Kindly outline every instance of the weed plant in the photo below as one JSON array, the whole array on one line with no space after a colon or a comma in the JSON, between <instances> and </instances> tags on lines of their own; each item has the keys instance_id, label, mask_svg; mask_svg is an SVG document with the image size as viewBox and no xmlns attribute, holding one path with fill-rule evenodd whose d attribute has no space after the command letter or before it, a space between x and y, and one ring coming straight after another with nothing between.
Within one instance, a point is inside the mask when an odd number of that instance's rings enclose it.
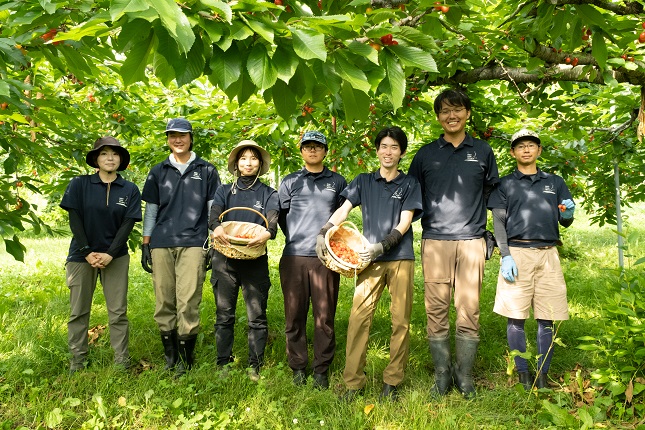
<instances>
[{"instance_id":1,"label":"weed plant","mask_svg":"<svg viewBox=\"0 0 645 430\"><path fill-rule=\"evenodd\" d=\"M69 238L28 238L24 265L5 253L0 256L0 428L115 428L350 429L531 429L555 427L581 427L590 424L637 427L638 416L624 412L619 416L610 411L615 399L598 396L596 405L584 401L585 391L591 387L590 373L600 368L610 368L609 340L596 348L578 349L579 344L601 339L608 322L603 308L609 285L618 284L615 234L610 227L591 227L585 214L577 214L576 221L565 234L565 245L561 252L570 305L570 319L559 326L551 372L551 389L526 393L507 370L512 359L506 344L506 319L492 312L500 255L487 262L481 301L481 343L475 368L477 398L469 401L454 392L439 400L430 399L433 370L427 344L422 272L417 255L415 295L411 325L411 352L405 379L400 386L400 399L395 402L378 402L383 372L389 358L389 294L382 295L371 329L366 371L368 382L364 396L348 403L338 399L345 389L342 381L347 325L355 281L343 277L336 322L337 354L330 371L331 390L315 390L310 379L305 387L294 387L285 354L283 299L279 280L278 265L284 237L280 236L268 246L272 284L268 306L269 340L260 382L251 382L246 375L247 350L245 309L241 296L238 306L234 351L236 362L225 372L217 368L214 335L215 306L209 280L205 281L195 368L179 380L165 370L159 332L153 319L154 295L150 275L141 269L139 252L131 255L129 296L130 352L137 366L125 371L113 366L104 299L100 284L95 293L90 325L93 335L90 350L91 366L69 377L67 343L68 294L64 266ZM631 210L628 263L645 254L645 246L638 239L644 233L643 205ZM528 347L534 363L536 323L531 319L526 324ZM417 222L414 226L418 253L421 228ZM307 331L312 338L311 320ZM623 396L620 400L630 410Z\"/></svg>"}]
</instances>

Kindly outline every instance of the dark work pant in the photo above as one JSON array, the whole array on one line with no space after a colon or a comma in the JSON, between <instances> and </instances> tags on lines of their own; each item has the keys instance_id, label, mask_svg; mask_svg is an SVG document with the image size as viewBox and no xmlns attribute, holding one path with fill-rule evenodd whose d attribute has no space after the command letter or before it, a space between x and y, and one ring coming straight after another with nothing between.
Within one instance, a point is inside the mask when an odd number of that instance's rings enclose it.
<instances>
[{"instance_id":1,"label":"dark work pant","mask_svg":"<svg viewBox=\"0 0 645 430\"><path fill-rule=\"evenodd\" d=\"M222 365L229 363L232 359L232 351L234 339L235 314L239 288L241 287L247 313L248 329L249 366L256 368L262 367L268 332L268 327L266 314L268 295L270 283L267 254L252 260L242 260L230 259L215 251L213 261L211 281L216 299L216 325L217 364Z\"/></svg>"},{"instance_id":2,"label":"dark work pant","mask_svg":"<svg viewBox=\"0 0 645 430\"><path fill-rule=\"evenodd\" d=\"M326 373L335 355L336 344L334 322L338 299L340 275L331 271L323 265L317 257L283 256L280 262L280 272L281 284L284 298L285 318L286 349L289 366L295 370L303 370L307 367L308 359L306 328L310 301L312 307L314 322L314 332L313 347L314 357L312 365L314 373Z\"/></svg>"}]
</instances>

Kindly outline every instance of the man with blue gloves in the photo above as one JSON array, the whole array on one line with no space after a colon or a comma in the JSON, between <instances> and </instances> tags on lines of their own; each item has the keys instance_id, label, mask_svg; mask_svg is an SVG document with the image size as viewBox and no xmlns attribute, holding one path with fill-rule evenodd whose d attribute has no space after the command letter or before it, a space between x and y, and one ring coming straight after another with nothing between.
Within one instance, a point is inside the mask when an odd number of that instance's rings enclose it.
<instances>
[{"instance_id":1,"label":"man with blue gloves","mask_svg":"<svg viewBox=\"0 0 645 430\"><path fill-rule=\"evenodd\" d=\"M502 178L500 184L492 193L488 202L488 208L492 209L495 234L502 258L494 308L494 312L508 318L507 327L507 339L511 351L526 352L526 340L524 324L529 315L531 306L538 324L537 341L537 370L535 378L529 371L527 360L517 355L514 359L520 382L528 392L533 386L544 389L547 385L547 376L553 352L553 320L568 320L568 309L565 283L556 246L561 245L558 223L566 228L572 224L575 207L571 194L564 181L560 176L543 172L537 166L537 159L542 151L539 135L531 130L522 129L512 136L510 153L517 160L517 167L514 172Z\"/></svg>"}]
</instances>

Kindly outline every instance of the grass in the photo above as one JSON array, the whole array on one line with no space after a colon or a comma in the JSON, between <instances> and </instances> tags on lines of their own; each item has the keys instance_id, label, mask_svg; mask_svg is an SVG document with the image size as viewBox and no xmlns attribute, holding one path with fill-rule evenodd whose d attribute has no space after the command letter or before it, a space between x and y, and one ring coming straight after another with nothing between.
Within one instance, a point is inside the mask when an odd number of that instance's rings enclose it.
<instances>
[{"instance_id":1,"label":"grass","mask_svg":"<svg viewBox=\"0 0 645 430\"><path fill-rule=\"evenodd\" d=\"M268 308L270 335L261 382L253 383L245 376L246 350L246 321L242 301L238 307L235 347L237 362L226 376L217 370L213 330L215 310L209 280L204 287L196 367L188 376L177 380L163 370L163 357L158 331L153 319L154 297L150 276L139 267L139 253L132 256L130 273L129 316L131 323L130 350L139 365L133 370L123 371L113 367L107 327L90 346L91 367L85 371L68 377L67 332L68 300L64 264L69 238L25 238L27 249L25 264L13 261L7 253L0 256L0 428L181 428L300 429L322 428L345 429L470 429L542 428L551 426L541 413L541 401L547 398L576 409L565 388L545 393L525 394L506 373L509 359L505 336L505 319L492 313L499 256L487 263L481 302L481 345L475 369L478 392L476 400L467 402L455 392L436 402L429 397L433 370L427 345L422 273L417 263L409 366L398 403L378 403L383 370L387 364L390 329L388 293L382 296L371 331L366 370L368 381L365 396L350 403L340 402L348 316L354 287L353 280L343 278L337 316L337 355L331 370L331 390L315 391L310 382L305 387L293 387L285 355L283 301L277 268L283 239L280 235L269 247L272 284ZM578 337L600 332L601 303L605 286L614 282L617 262L615 236L610 227L591 226L583 213L565 235L563 266L568 285L571 319L560 326L551 375L565 386L566 375L580 368L588 373L607 358L577 349ZM629 212L629 264L645 254L642 241L645 206L637 206ZM90 327L107 326L107 315L100 285L95 294ZM527 322L529 349L535 353L535 322ZM421 226L415 228L418 240Z\"/></svg>"}]
</instances>

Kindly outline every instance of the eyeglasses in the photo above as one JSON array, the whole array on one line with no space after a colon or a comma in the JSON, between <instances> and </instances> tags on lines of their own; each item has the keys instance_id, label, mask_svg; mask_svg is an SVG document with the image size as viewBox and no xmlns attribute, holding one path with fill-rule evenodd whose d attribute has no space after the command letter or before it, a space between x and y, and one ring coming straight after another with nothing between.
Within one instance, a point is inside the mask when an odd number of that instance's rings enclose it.
<instances>
[{"instance_id":1,"label":"eyeglasses","mask_svg":"<svg viewBox=\"0 0 645 430\"><path fill-rule=\"evenodd\" d=\"M315 144L311 145L304 145L300 148L303 150L311 152L314 151L321 151L325 149L325 146L321 144Z\"/></svg>"},{"instance_id":2,"label":"eyeglasses","mask_svg":"<svg viewBox=\"0 0 645 430\"><path fill-rule=\"evenodd\" d=\"M531 150L535 150L539 145L536 143L530 143L528 144L519 144L514 147L514 150L519 151L523 151L527 149Z\"/></svg>"},{"instance_id":3,"label":"eyeglasses","mask_svg":"<svg viewBox=\"0 0 645 430\"><path fill-rule=\"evenodd\" d=\"M460 114L466 110L466 108L462 107L458 107L460 108L447 109L443 109L438 112L441 115L448 115L452 113L455 114Z\"/></svg>"}]
</instances>

